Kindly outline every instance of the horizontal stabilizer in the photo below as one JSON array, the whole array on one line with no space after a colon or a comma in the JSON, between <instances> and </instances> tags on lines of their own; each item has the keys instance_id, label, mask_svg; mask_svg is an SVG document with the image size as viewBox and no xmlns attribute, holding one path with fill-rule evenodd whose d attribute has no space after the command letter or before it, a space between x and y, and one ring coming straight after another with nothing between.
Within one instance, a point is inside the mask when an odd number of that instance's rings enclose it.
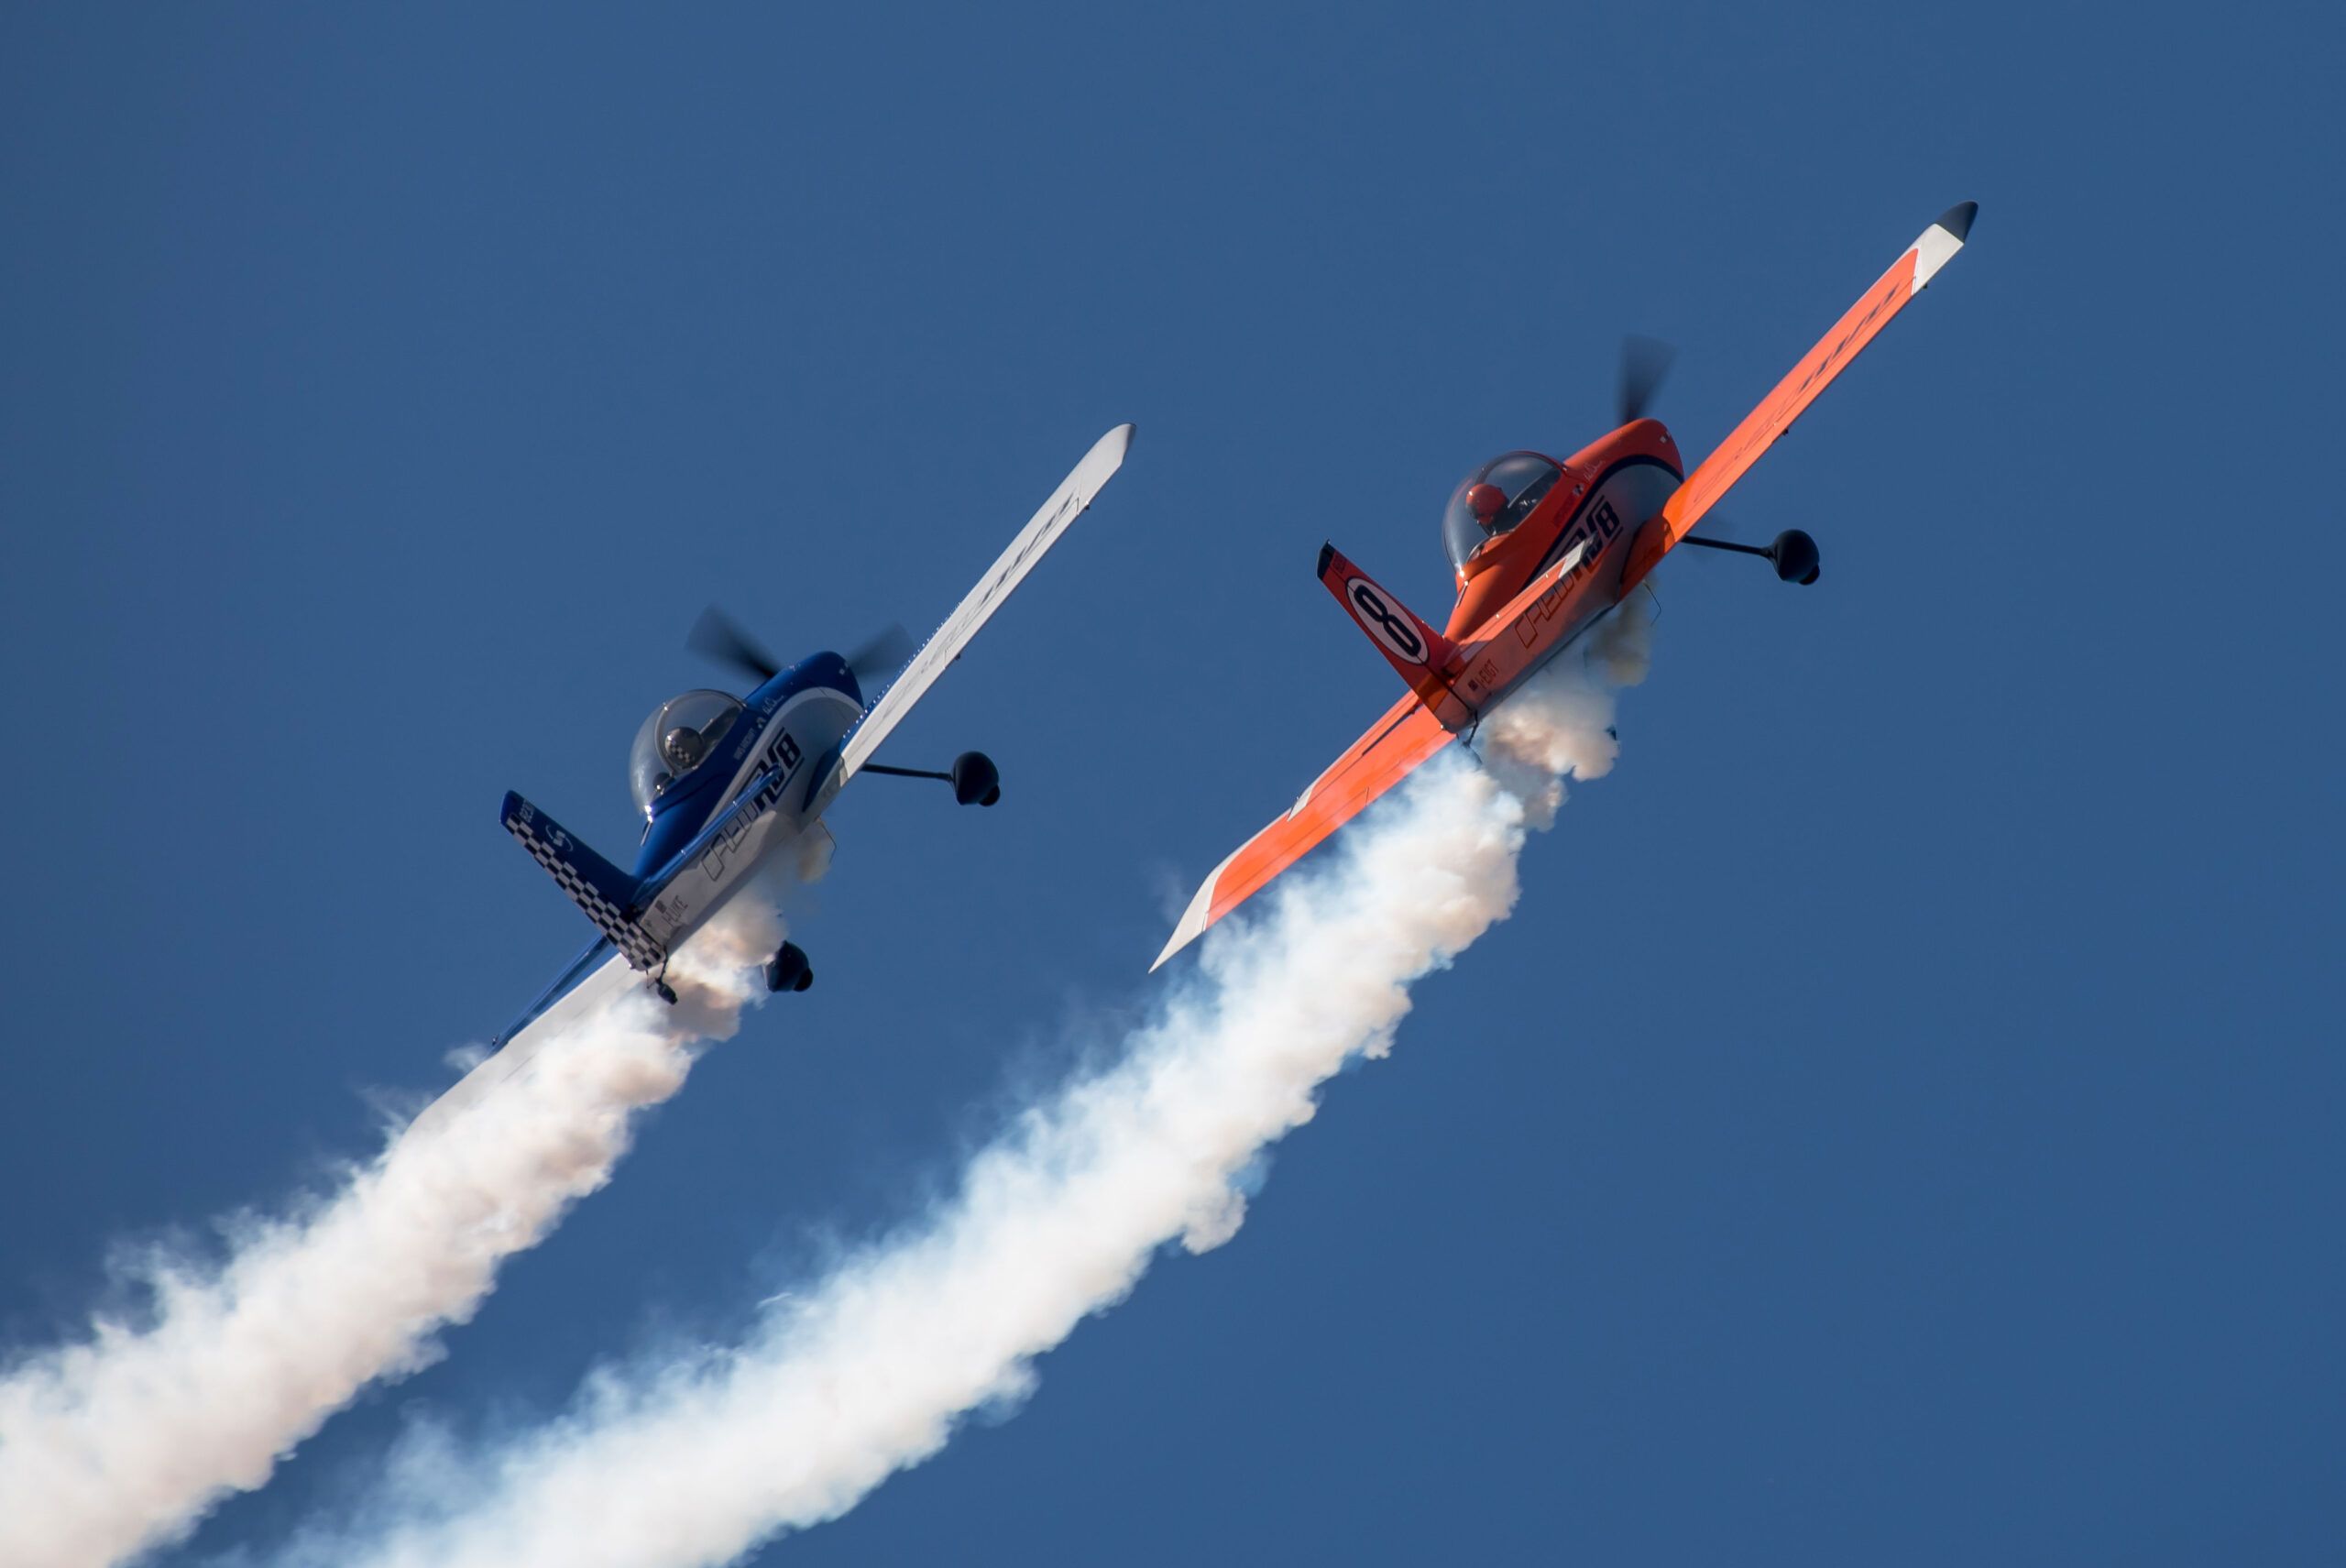
<instances>
[{"instance_id":1,"label":"horizontal stabilizer","mask_svg":"<svg viewBox=\"0 0 2346 1568\"><path fill-rule=\"evenodd\" d=\"M666 948L633 921L630 912L639 884L522 797L508 792L500 818L505 826L636 969L650 971L665 963Z\"/></svg>"}]
</instances>

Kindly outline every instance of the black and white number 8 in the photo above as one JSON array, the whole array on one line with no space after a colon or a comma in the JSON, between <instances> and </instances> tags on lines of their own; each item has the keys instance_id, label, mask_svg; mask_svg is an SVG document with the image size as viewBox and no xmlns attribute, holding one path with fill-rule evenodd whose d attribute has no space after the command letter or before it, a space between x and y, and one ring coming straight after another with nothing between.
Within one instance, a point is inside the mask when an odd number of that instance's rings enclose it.
<instances>
[{"instance_id":1,"label":"black and white number 8","mask_svg":"<svg viewBox=\"0 0 2346 1568\"><path fill-rule=\"evenodd\" d=\"M1348 594L1365 630L1397 657L1409 663L1423 663L1426 654L1424 641L1405 615L1398 613L1382 597L1378 590L1365 579L1354 578L1349 586Z\"/></svg>"}]
</instances>

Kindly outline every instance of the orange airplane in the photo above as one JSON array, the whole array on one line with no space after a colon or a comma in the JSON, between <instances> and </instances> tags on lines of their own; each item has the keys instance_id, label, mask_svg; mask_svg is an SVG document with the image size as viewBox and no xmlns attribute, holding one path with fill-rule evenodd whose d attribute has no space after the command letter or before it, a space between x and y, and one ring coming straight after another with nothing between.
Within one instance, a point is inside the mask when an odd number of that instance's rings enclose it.
<instances>
[{"instance_id":1,"label":"orange airplane","mask_svg":"<svg viewBox=\"0 0 2346 1568\"><path fill-rule=\"evenodd\" d=\"M1978 206L1965 202L1941 215L1690 476L1666 427L1641 415L1667 361L1662 347L1633 339L1624 362L1619 427L1562 463L1528 450L1504 454L1474 472L1453 492L1443 519L1459 595L1446 628L1439 633L1333 548L1322 545L1318 576L1397 670L1410 690L1277 819L1244 844L1206 878L1152 969L1163 963L1419 766L1619 604L1675 545L1691 544L1766 556L1784 581L1813 585L1819 576L1819 551L1807 532L1788 529L1764 548L1690 536L1691 530L1873 337L1963 247Z\"/></svg>"}]
</instances>

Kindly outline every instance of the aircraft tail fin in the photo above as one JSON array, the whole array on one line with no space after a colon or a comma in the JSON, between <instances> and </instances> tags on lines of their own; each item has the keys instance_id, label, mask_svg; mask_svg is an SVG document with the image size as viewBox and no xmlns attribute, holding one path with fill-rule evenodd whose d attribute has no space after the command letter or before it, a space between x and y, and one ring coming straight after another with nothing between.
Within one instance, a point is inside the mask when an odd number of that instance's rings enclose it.
<instances>
[{"instance_id":1,"label":"aircraft tail fin","mask_svg":"<svg viewBox=\"0 0 2346 1568\"><path fill-rule=\"evenodd\" d=\"M639 884L518 794L508 792L503 804L501 822L638 970L652 970L665 963L665 948L631 918L630 912Z\"/></svg>"},{"instance_id":2,"label":"aircraft tail fin","mask_svg":"<svg viewBox=\"0 0 2346 1568\"><path fill-rule=\"evenodd\" d=\"M1459 729L1473 718L1473 711L1453 694L1448 678L1455 662L1455 646L1376 583L1332 544L1322 544L1317 576L1425 706L1434 711L1447 729Z\"/></svg>"}]
</instances>

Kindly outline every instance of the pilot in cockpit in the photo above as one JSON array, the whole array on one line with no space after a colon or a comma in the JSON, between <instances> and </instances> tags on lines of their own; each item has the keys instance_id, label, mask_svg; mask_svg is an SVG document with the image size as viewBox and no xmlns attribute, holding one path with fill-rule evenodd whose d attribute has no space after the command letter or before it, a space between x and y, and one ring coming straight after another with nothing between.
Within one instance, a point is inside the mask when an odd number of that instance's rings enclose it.
<instances>
[{"instance_id":1,"label":"pilot in cockpit","mask_svg":"<svg viewBox=\"0 0 2346 1568\"><path fill-rule=\"evenodd\" d=\"M654 802L676 784L709 762L731 733L743 709L740 700L728 693L696 689L681 694L657 708L639 730L630 751L629 773L630 791L640 810L652 816Z\"/></svg>"},{"instance_id":2,"label":"pilot in cockpit","mask_svg":"<svg viewBox=\"0 0 2346 1568\"><path fill-rule=\"evenodd\" d=\"M662 742L663 757L672 776L680 777L689 773L706 758L711 744L703 732L689 726L680 726L668 730Z\"/></svg>"},{"instance_id":3,"label":"pilot in cockpit","mask_svg":"<svg viewBox=\"0 0 2346 1568\"><path fill-rule=\"evenodd\" d=\"M1466 492L1465 501L1475 521L1486 536L1498 531L1508 504L1506 492L1495 485L1485 482L1473 485Z\"/></svg>"}]
</instances>

